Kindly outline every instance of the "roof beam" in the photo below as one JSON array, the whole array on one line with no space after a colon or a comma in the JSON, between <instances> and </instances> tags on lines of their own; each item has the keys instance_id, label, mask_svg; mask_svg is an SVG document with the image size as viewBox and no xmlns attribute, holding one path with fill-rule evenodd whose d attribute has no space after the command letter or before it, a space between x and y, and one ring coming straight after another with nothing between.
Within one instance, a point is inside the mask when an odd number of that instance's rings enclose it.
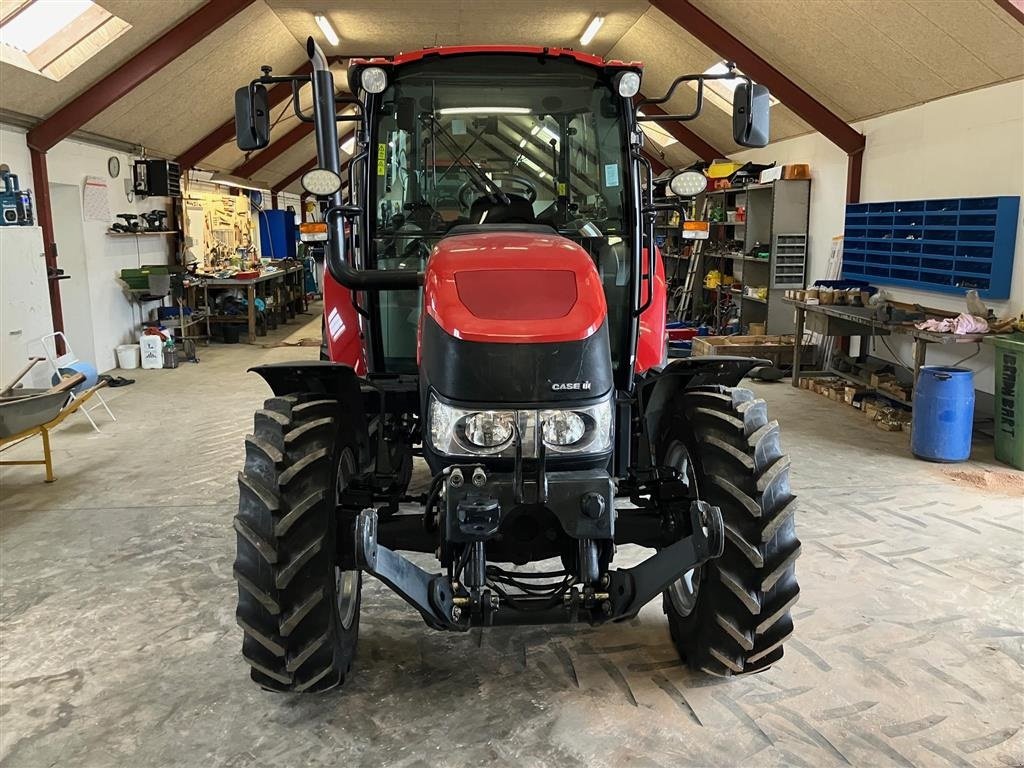
<instances>
[{"instance_id":1,"label":"roof beam","mask_svg":"<svg viewBox=\"0 0 1024 768\"><path fill-rule=\"evenodd\" d=\"M656 123L667 131L681 144L695 154L702 160L709 162L728 157L725 152L713 146L680 122L662 122ZM659 106L652 103L643 104L642 110L647 114L654 116L668 114ZM641 92L634 98L641 101L646 98Z\"/></svg>"},{"instance_id":2,"label":"roof beam","mask_svg":"<svg viewBox=\"0 0 1024 768\"><path fill-rule=\"evenodd\" d=\"M315 155L311 160L305 163L283 179L275 183L271 187L271 192L280 192L300 178L302 174L311 169L317 167L318 158ZM338 141L342 143L350 137L354 130L354 126L343 130L339 134ZM234 171L232 175L239 175L239 172L245 164ZM283 138L271 145L271 148L285 139ZM260 157L270 149L262 151L257 157ZM294 129L289 135L295 132Z\"/></svg>"},{"instance_id":3,"label":"roof beam","mask_svg":"<svg viewBox=\"0 0 1024 768\"><path fill-rule=\"evenodd\" d=\"M663 161L656 156L645 149L641 149L642 154L651 164L653 172L655 176L659 175L665 171L667 167Z\"/></svg>"},{"instance_id":4,"label":"roof beam","mask_svg":"<svg viewBox=\"0 0 1024 768\"><path fill-rule=\"evenodd\" d=\"M772 94L812 127L849 154L863 151L866 137L815 99L688 0L650 0L652 5L670 18L679 26L727 60L733 62L751 79L768 87Z\"/></svg>"},{"instance_id":5,"label":"roof beam","mask_svg":"<svg viewBox=\"0 0 1024 768\"><path fill-rule=\"evenodd\" d=\"M91 86L84 92L28 132L27 143L31 147L44 153L102 112L254 2L254 0L211 0L116 69Z\"/></svg>"},{"instance_id":6,"label":"roof beam","mask_svg":"<svg viewBox=\"0 0 1024 768\"><path fill-rule=\"evenodd\" d=\"M272 185L271 190L272 193L278 193L285 190L289 186L301 177L304 173L317 167L318 159L315 155L311 160L308 161L279 181Z\"/></svg>"},{"instance_id":7,"label":"roof beam","mask_svg":"<svg viewBox=\"0 0 1024 768\"><path fill-rule=\"evenodd\" d=\"M1020 23L1024 26L1024 2L1021 0L995 0L996 3Z\"/></svg>"},{"instance_id":8,"label":"roof beam","mask_svg":"<svg viewBox=\"0 0 1024 768\"><path fill-rule=\"evenodd\" d=\"M315 126L311 123L301 122L261 151L252 156L231 171L231 175L243 178L251 179L253 174L313 133Z\"/></svg>"},{"instance_id":9,"label":"roof beam","mask_svg":"<svg viewBox=\"0 0 1024 768\"><path fill-rule=\"evenodd\" d=\"M235 120L231 118L184 151L176 160L183 170L194 167L197 163L210 155L222 146L233 140L236 135ZM292 83L277 83L267 90L269 108L273 109L292 96ZM311 65L308 61L292 73L288 77L301 77L309 75L311 71Z\"/></svg>"}]
</instances>

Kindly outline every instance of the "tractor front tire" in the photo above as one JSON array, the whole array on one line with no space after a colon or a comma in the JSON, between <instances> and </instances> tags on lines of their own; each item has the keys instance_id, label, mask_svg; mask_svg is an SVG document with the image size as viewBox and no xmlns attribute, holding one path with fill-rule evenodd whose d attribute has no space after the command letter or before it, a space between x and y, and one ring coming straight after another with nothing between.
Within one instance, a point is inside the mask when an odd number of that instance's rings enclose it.
<instances>
[{"instance_id":1,"label":"tractor front tire","mask_svg":"<svg viewBox=\"0 0 1024 768\"><path fill-rule=\"evenodd\" d=\"M673 643L690 668L721 676L761 672L783 656L783 643L794 630L790 613L800 594L793 566L801 551L794 527L795 500L789 485L789 460L781 451L778 422L768 420L765 402L742 388L706 387L685 391L660 440L660 463L686 471L696 483L699 497L721 508L725 529L724 553L666 590L663 600Z\"/></svg>"},{"instance_id":2,"label":"tractor front tire","mask_svg":"<svg viewBox=\"0 0 1024 768\"><path fill-rule=\"evenodd\" d=\"M254 417L254 433L247 437L244 469L239 475L239 511L233 522L238 541L234 573L238 586L237 621L243 631L243 656L250 665L252 679L266 689L283 692L323 691L342 684L354 658L358 632L361 584L359 571L339 568L338 547L354 541L353 520L338 517L338 502L357 468L355 441L344 425L338 402L319 395L294 395L269 399Z\"/></svg>"}]
</instances>

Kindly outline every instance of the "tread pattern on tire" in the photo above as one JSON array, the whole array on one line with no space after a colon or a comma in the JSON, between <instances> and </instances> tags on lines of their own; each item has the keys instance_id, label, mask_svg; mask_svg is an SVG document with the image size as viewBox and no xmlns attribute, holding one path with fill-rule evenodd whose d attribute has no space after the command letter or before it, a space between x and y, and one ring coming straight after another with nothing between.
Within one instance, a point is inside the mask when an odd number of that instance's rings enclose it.
<instances>
[{"instance_id":1,"label":"tread pattern on tire","mask_svg":"<svg viewBox=\"0 0 1024 768\"><path fill-rule=\"evenodd\" d=\"M238 585L237 622L243 631L243 656L250 665L252 679L265 688L278 691L321 691L340 685L350 669L358 626L358 601L352 626L347 631L340 626L333 603L335 550L334 500L335 476L340 461L347 479L356 466L351 450L339 440L338 403L313 394L270 398L254 416L254 433L246 438L246 459L239 477L239 510L233 522L238 537L234 575Z\"/></svg>"},{"instance_id":2,"label":"tread pattern on tire","mask_svg":"<svg viewBox=\"0 0 1024 768\"><path fill-rule=\"evenodd\" d=\"M794 564L801 551L794 527L794 498L789 485L789 460L781 451L778 422L768 420L766 403L742 388L702 387L682 394L679 417L669 428L670 433L686 432L689 451L697 466L702 497L721 508L726 534L723 556L704 566L696 607L688 617L677 612L667 592L663 600L674 644L691 667L721 676L761 672L783 656L783 644L794 630L790 613L799 596Z\"/></svg>"}]
</instances>

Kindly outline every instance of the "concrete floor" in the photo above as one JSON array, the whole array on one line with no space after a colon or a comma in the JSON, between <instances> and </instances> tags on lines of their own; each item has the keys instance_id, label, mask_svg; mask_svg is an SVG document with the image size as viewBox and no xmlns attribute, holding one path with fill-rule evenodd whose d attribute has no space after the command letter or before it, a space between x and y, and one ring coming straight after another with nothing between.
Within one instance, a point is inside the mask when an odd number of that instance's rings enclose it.
<instances>
[{"instance_id":1,"label":"concrete floor","mask_svg":"<svg viewBox=\"0 0 1024 768\"><path fill-rule=\"evenodd\" d=\"M170 371L136 371L137 385L108 392L117 420L97 436L78 417L55 436L57 483L44 486L40 467L4 468L0 525L0 765L39 766L455 766L1011 766L1024 764L1024 595L1024 507L1020 473L984 461L950 467L923 463L910 458L905 435L878 431L853 410L784 384L758 386L780 421L792 461L803 555L797 566L803 595L794 612L798 627L782 662L764 675L726 681L691 675L675 658L659 603L648 606L633 623L616 627L504 629L453 636L428 630L402 602L372 579L365 588L357 672L342 692L295 698L264 693L249 682L234 616L232 517L244 435L267 389L246 367L258 362L316 357L316 350L238 346L201 348L202 363ZM318 319L293 338L320 336Z\"/></svg>"}]
</instances>

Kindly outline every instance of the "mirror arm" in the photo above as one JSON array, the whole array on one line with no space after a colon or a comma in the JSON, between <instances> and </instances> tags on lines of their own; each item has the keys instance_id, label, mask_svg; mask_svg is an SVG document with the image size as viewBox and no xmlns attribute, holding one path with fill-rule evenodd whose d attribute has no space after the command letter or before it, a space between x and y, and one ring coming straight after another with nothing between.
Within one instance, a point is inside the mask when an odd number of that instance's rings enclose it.
<instances>
[{"instance_id":1,"label":"mirror arm","mask_svg":"<svg viewBox=\"0 0 1024 768\"><path fill-rule=\"evenodd\" d=\"M669 102L678 86L685 82L697 82L697 94L695 107L690 113L682 114L673 114L636 116L636 120L640 122L683 122L695 119L703 110L705 80L745 80L750 86L752 82L749 77L735 72L734 65L730 63L728 72L717 74L684 75L675 79L665 94L659 98L645 98L635 104L635 108L639 109L648 103L657 106ZM748 109L748 125L751 124L750 107L752 103L751 89L748 87L747 105Z\"/></svg>"},{"instance_id":2,"label":"mirror arm","mask_svg":"<svg viewBox=\"0 0 1024 768\"><path fill-rule=\"evenodd\" d=\"M300 101L300 94L301 86L297 81L293 81L292 86L292 101L293 111L297 118L303 122L312 123L316 120L314 115L307 115L302 112Z\"/></svg>"}]
</instances>

